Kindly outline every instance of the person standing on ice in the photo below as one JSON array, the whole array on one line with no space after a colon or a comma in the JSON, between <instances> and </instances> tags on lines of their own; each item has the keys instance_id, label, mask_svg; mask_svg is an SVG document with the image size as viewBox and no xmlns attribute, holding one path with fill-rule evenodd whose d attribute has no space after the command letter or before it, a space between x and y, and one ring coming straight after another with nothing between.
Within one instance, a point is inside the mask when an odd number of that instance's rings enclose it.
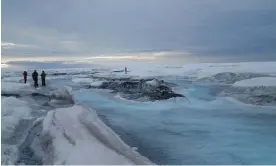
<instances>
[{"instance_id":1,"label":"person standing on ice","mask_svg":"<svg viewBox=\"0 0 276 166\"><path fill-rule=\"evenodd\" d=\"M41 74L42 86L46 86L45 79L46 81L46 74L43 70Z\"/></svg>"},{"instance_id":2,"label":"person standing on ice","mask_svg":"<svg viewBox=\"0 0 276 166\"><path fill-rule=\"evenodd\" d=\"M23 72L24 80L25 85L27 81L27 72L25 71Z\"/></svg>"},{"instance_id":3,"label":"person standing on ice","mask_svg":"<svg viewBox=\"0 0 276 166\"><path fill-rule=\"evenodd\" d=\"M38 87L38 74L35 69L33 73L32 72L32 77L34 81L34 86L37 87Z\"/></svg>"}]
</instances>

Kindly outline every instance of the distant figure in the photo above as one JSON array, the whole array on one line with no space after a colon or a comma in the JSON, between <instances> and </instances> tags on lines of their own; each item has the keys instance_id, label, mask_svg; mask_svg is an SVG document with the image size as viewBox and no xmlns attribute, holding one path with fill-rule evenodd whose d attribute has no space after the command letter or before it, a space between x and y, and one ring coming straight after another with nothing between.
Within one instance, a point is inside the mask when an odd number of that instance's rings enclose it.
<instances>
[{"instance_id":1,"label":"distant figure","mask_svg":"<svg viewBox=\"0 0 276 166\"><path fill-rule=\"evenodd\" d=\"M46 74L43 70L41 74L42 86L46 86L45 80L46 78Z\"/></svg>"},{"instance_id":2,"label":"distant figure","mask_svg":"<svg viewBox=\"0 0 276 166\"><path fill-rule=\"evenodd\" d=\"M125 67L125 74L127 74L127 67Z\"/></svg>"},{"instance_id":3,"label":"distant figure","mask_svg":"<svg viewBox=\"0 0 276 166\"><path fill-rule=\"evenodd\" d=\"M27 81L27 72L25 71L23 72L24 80L25 85Z\"/></svg>"},{"instance_id":4,"label":"distant figure","mask_svg":"<svg viewBox=\"0 0 276 166\"><path fill-rule=\"evenodd\" d=\"M34 86L37 87L38 87L38 74L35 69L33 73L32 72L32 77L34 81Z\"/></svg>"}]
</instances>

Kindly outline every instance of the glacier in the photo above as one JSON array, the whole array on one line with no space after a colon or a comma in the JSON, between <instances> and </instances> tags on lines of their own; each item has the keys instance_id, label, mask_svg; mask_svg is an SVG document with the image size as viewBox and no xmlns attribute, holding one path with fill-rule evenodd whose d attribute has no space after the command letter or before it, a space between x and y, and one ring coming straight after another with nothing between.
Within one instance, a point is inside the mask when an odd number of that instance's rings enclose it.
<instances>
[{"instance_id":1,"label":"glacier","mask_svg":"<svg viewBox=\"0 0 276 166\"><path fill-rule=\"evenodd\" d=\"M276 164L275 124L276 109L275 62L259 63L194 64L179 66L145 65L141 69L141 65L129 64L127 75L122 72L113 72L123 67L117 66L105 66L89 69L51 69L45 70L48 75L47 87L34 88L29 80L27 84L22 84L21 71L2 71L1 87L2 119L2 147L1 152L2 164L103 164L215 164ZM167 86L170 90L187 98L174 97L162 100L152 100L146 97L136 98L125 92L136 92L138 97L140 92L131 86L127 86L113 90L101 88L108 82L115 82L121 85L128 85L143 80L142 89L151 93L153 88L161 84ZM256 65L260 66L256 70Z\"/></svg>"},{"instance_id":2,"label":"glacier","mask_svg":"<svg viewBox=\"0 0 276 166\"><path fill-rule=\"evenodd\" d=\"M58 109L48 110L47 116L32 120L33 126L28 126L31 128L41 125L43 129L32 138L33 142L30 142L30 146L32 153L38 154L42 164L105 164L122 164L126 165L133 164L153 164L148 159L142 156L132 148L124 143L117 134L116 134L99 119L95 111L80 105L74 105L74 100L71 87L66 86L49 92L50 99L48 104L59 103L54 105ZM15 130L15 128L23 118L27 118L32 119L31 114L32 111L38 111L32 109L27 102L14 97L2 97L2 129L2 157L2 164L13 164L17 163L22 164L32 164L22 162L20 158L24 152L19 152L23 145L25 144L24 139L28 139L30 132L21 140L12 145L3 143L4 142L9 142L8 140ZM3 86L3 90L9 89L11 93L15 93L8 87ZM19 87L29 86L27 85L13 84ZM84 155L79 155L81 153Z\"/></svg>"}]
</instances>

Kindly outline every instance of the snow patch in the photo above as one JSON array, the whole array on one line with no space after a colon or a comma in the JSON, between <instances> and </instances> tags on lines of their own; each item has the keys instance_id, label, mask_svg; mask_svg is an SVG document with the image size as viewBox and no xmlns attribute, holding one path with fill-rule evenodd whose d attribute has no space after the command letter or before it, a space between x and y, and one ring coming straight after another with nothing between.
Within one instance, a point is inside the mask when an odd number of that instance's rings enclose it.
<instances>
[{"instance_id":1,"label":"snow patch","mask_svg":"<svg viewBox=\"0 0 276 166\"><path fill-rule=\"evenodd\" d=\"M147 81L144 83L152 86L156 86L159 85L159 82L155 79L154 79L150 81Z\"/></svg>"}]
</instances>

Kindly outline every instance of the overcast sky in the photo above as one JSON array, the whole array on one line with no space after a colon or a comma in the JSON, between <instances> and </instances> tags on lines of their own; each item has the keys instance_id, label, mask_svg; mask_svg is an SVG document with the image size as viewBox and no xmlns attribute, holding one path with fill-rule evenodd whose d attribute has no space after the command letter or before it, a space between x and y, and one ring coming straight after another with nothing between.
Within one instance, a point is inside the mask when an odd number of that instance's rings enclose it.
<instances>
[{"instance_id":1,"label":"overcast sky","mask_svg":"<svg viewBox=\"0 0 276 166\"><path fill-rule=\"evenodd\" d=\"M15 0L2 0L2 61L11 60L15 61L30 60L78 60L102 56L108 56L110 60L114 56L140 56L142 51L142 56L151 59L156 59L156 57L180 59L184 57L185 61L205 61L209 62L218 61L228 62L237 61L269 61L276 60L276 0L113 0Z\"/></svg>"}]
</instances>

